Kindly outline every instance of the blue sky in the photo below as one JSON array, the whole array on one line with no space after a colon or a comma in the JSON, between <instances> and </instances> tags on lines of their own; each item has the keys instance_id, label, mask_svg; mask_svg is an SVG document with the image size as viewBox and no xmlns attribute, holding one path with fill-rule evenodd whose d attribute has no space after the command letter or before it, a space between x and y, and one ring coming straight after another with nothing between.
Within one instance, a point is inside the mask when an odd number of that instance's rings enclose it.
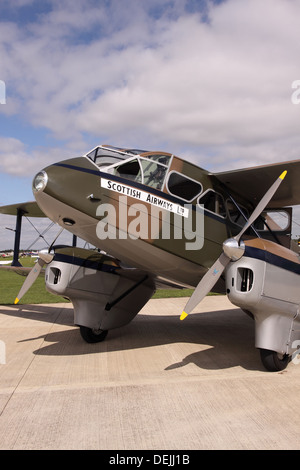
<instances>
[{"instance_id":1,"label":"blue sky","mask_svg":"<svg viewBox=\"0 0 300 470\"><path fill-rule=\"evenodd\" d=\"M169 151L195 162L205 168L215 171L298 159L300 143L300 107L291 102L292 83L300 77L299 63L300 33L298 22L300 15L300 3L296 0L227 0L222 1L196 0L66 0L0 0L0 79L6 84L6 104L0 104L0 205L32 200L31 181L36 172L50 163L80 155L99 143ZM9 241L8 232L0 228L0 249Z\"/></svg>"}]
</instances>

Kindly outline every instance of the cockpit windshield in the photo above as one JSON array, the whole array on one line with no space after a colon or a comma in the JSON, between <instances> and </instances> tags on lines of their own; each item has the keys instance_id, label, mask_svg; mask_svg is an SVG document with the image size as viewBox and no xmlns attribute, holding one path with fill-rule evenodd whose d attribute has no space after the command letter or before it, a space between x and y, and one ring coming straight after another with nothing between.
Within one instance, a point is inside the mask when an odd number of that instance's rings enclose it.
<instances>
[{"instance_id":1,"label":"cockpit windshield","mask_svg":"<svg viewBox=\"0 0 300 470\"><path fill-rule=\"evenodd\" d=\"M125 149L109 146L100 146L95 148L90 152L86 156L96 164L101 170L105 167L109 166L113 164L121 161L128 158L130 155Z\"/></svg>"},{"instance_id":2,"label":"cockpit windshield","mask_svg":"<svg viewBox=\"0 0 300 470\"><path fill-rule=\"evenodd\" d=\"M141 183L155 188L161 190L163 187L165 179L170 163L172 155L167 153L157 152L150 152L145 150L133 149L125 149L106 145L102 145L94 149L86 155L103 172L122 177L122 178Z\"/></svg>"},{"instance_id":3,"label":"cockpit windshield","mask_svg":"<svg viewBox=\"0 0 300 470\"><path fill-rule=\"evenodd\" d=\"M171 156L172 155L146 152L135 157L130 158L119 164L115 164L105 169L107 173L122 177L129 180L144 184L151 187L162 190L166 174L170 163Z\"/></svg>"}]
</instances>

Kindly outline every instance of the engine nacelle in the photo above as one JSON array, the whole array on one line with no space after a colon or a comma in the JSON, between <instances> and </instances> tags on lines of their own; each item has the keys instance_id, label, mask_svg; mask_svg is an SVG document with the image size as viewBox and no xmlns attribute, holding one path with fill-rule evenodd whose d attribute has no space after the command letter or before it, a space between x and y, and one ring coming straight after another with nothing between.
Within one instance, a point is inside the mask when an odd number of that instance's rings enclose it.
<instances>
[{"instance_id":1,"label":"engine nacelle","mask_svg":"<svg viewBox=\"0 0 300 470\"><path fill-rule=\"evenodd\" d=\"M72 247L55 250L55 255L52 262L47 265L45 276L47 291L70 299L74 307L74 324L96 330L108 330L126 325L132 320L151 297L155 291L155 283L153 277L148 273L138 269L121 267L117 260L109 256L79 248Z\"/></svg>"},{"instance_id":2,"label":"engine nacelle","mask_svg":"<svg viewBox=\"0 0 300 470\"><path fill-rule=\"evenodd\" d=\"M229 300L234 304L253 315L255 322L255 344L257 348L275 351L281 354L292 354L300 343L300 318L299 314L300 294L299 288L300 272L299 255L265 240L257 239L245 242L246 246L245 255L237 261L230 262L226 270L226 289Z\"/></svg>"}]
</instances>

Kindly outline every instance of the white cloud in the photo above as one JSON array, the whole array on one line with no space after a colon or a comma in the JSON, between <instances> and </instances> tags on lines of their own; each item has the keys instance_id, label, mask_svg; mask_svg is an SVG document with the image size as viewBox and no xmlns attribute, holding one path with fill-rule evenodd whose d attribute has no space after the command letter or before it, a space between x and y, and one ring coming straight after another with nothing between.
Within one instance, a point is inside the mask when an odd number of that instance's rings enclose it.
<instances>
[{"instance_id":1,"label":"white cloud","mask_svg":"<svg viewBox=\"0 0 300 470\"><path fill-rule=\"evenodd\" d=\"M298 25L300 3L293 0L244 0L228 0L219 5L211 3L207 15L209 21L204 23L200 12L188 13L186 8L191 2L161 2L113 1L107 6L101 2L68 2L55 1L52 10L40 15L39 22L27 23L26 28L10 23L4 24L5 34L0 35L0 47L7 86L14 90L14 96L7 100L6 112L20 111L29 124L47 129L55 138L65 140L64 157L72 146L73 156L77 142L81 153L84 140L89 136L113 144L159 148L189 155L203 167L207 163L214 170L247 165L251 158L251 164L298 158L300 114L300 106L291 104L292 82L299 78L297 60L299 54L300 32ZM28 159L30 167L39 154L39 149L29 153L20 144L14 153L15 158ZM6 155L2 149L2 171L14 172L15 165L9 165L11 152ZM58 148L47 151L49 156L60 159ZM150 12L160 7L160 14L150 16Z\"/></svg>"},{"instance_id":2,"label":"white cloud","mask_svg":"<svg viewBox=\"0 0 300 470\"><path fill-rule=\"evenodd\" d=\"M70 149L65 149L63 153L61 148L37 148L33 151L27 150L25 144L19 140L14 138L6 138L0 137L0 172L18 176L26 176L28 175L33 177L39 170L55 161L62 160L73 157L75 152Z\"/></svg>"}]
</instances>

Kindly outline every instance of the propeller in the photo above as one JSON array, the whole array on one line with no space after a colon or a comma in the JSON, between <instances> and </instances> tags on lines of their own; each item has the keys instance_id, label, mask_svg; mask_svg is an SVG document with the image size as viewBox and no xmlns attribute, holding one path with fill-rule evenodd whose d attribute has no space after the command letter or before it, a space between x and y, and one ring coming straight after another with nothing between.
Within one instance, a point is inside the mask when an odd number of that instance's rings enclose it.
<instances>
[{"instance_id":1,"label":"propeller","mask_svg":"<svg viewBox=\"0 0 300 470\"><path fill-rule=\"evenodd\" d=\"M243 241L240 242L241 237L245 232L254 222L262 212L270 201L285 177L288 171L284 171L276 180L263 197L242 229L237 235L224 241L223 246L222 245L223 251L219 257L201 280L186 305L184 310L181 315L180 320L184 320L187 316L201 301L211 290L218 280L226 267L230 261L235 261L239 259L243 256L245 249L245 245Z\"/></svg>"},{"instance_id":2,"label":"propeller","mask_svg":"<svg viewBox=\"0 0 300 470\"><path fill-rule=\"evenodd\" d=\"M13 304L17 304L20 300L33 284L39 275L42 269L45 264L49 264L53 259L54 255L50 253L55 242L64 229L63 226L59 231L55 238L48 249L44 249L39 252L38 260L32 269L29 273L24 282Z\"/></svg>"},{"instance_id":3,"label":"propeller","mask_svg":"<svg viewBox=\"0 0 300 470\"><path fill-rule=\"evenodd\" d=\"M42 269L45 264L49 264L52 260L54 256L54 254L50 254L48 250L40 250L38 260L29 273L24 282L13 304L17 304L20 300L33 284L39 275Z\"/></svg>"}]
</instances>

